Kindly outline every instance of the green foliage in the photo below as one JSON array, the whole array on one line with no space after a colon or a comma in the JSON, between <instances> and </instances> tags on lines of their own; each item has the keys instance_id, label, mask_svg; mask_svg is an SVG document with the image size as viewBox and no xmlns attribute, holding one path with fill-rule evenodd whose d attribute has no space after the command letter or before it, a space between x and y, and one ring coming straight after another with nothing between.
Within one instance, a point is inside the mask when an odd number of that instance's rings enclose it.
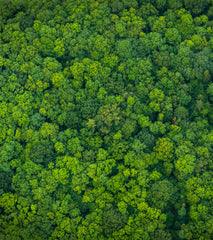
<instances>
[{"instance_id":1,"label":"green foliage","mask_svg":"<svg viewBox=\"0 0 213 240\"><path fill-rule=\"evenodd\" d=\"M213 73L213 36L212 23L213 13L212 0L99 0L69 0L65 1L53 0L1 0L0 5L0 239L24 240L33 239L64 240L68 239L91 240L122 240L160 240L165 239L208 240L213 239L213 214L212 210L213 184L213 148L213 85L211 81Z\"/></svg>"},{"instance_id":2,"label":"green foliage","mask_svg":"<svg viewBox=\"0 0 213 240\"><path fill-rule=\"evenodd\" d=\"M108 210L104 212L103 213L103 230L106 235L107 236L111 236L111 235L114 231L118 231L125 226L125 225L127 221L127 216L125 214L123 215L116 209L113 208Z\"/></svg>"},{"instance_id":3,"label":"green foliage","mask_svg":"<svg viewBox=\"0 0 213 240\"><path fill-rule=\"evenodd\" d=\"M177 29L175 28L170 28L166 30L165 36L168 43L172 45L176 45L180 43L181 41L181 37Z\"/></svg>"},{"instance_id":4,"label":"green foliage","mask_svg":"<svg viewBox=\"0 0 213 240\"><path fill-rule=\"evenodd\" d=\"M131 41L128 39L124 40L120 40L118 41L116 46L117 54L122 58L131 58L132 54L132 50Z\"/></svg>"},{"instance_id":5,"label":"green foliage","mask_svg":"<svg viewBox=\"0 0 213 240\"><path fill-rule=\"evenodd\" d=\"M168 205L168 201L171 201L174 194L174 188L172 184L172 183L167 180L163 180L155 183L151 186L150 193L150 201L152 202L153 206L159 208L163 210Z\"/></svg>"},{"instance_id":6,"label":"green foliage","mask_svg":"<svg viewBox=\"0 0 213 240\"><path fill-rule=\"evenodd\" d=\"M196 158L192 155L191 155L188 154L183 157L178 158L177 162L175 164L175 168L177 169L178 173L178 178L182 179L183 178L188 174L191 174L193 172L195 164L194 165L195 159Z\"/></svg>"},{"instance_id":7,"label":"green foliage","mask_svg":"<svg viewBox=\"0 0 213 240\"><path fill-rule=\"evenodd\" d=\"M177 118L183 119L187 118L188 114L188 112L186 108L182 106L180 106L176 108L175 111L175 116L177 116Z\"/></svg>"},{"instance_id":8,"label":"green foliage","mask_svg":"<svg viewBox=\"0 0 213 240\"><path fill-rule=\"evenodd\" d=\"M173 143L169 140L171 139L165 138L159 138L154 149L156 153L156 158L160 160L168 161L171 160L173 151Z\"/></svg>"},{"instance_id":9,"label":"green foliage","mask_svg":"<svg viewBox=\"0 0 213 240\"><path fill-rule=\"evenodd\" d=\"M187 9L191 10L193 14L197 15L202 13L204 10L208 5L208 1L200 0L202 1L198 0L200 1L196 0L192 1L193 0L184 0L184 4L186 8Z\"/></svg>"}]
</instances>

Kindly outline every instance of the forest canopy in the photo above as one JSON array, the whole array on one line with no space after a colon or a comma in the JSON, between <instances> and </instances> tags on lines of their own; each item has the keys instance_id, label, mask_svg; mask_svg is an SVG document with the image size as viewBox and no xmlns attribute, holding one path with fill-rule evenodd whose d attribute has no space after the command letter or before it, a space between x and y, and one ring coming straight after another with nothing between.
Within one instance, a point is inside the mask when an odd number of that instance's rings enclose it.
<instances>
[{"instance_id":1,"label":"forest canopy","mask_svg":"<svg viewBox=\"0 0 213 240\"><path fill-rule=\"evenodd\" d=\"M69 240L209 240L213 239L213 54L213 0L31 0L0 0L0 239L9 240Z\"/></svg>"}]
</instances>

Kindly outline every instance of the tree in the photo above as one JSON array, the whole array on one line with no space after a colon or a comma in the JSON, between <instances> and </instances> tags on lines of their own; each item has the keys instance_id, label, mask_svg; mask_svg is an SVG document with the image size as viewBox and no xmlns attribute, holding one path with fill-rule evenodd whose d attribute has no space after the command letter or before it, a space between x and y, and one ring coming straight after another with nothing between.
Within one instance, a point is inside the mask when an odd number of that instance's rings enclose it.
<instances>
[{"instance_id":1,"label":"tree","mask_svg":"<svg viewBox=\"0 0 213 240\"><path fill-rule=\"evenodd\" d=\"M173 186L172 183L167 180L163 180L155 183L151 186L150 191L148 194L150 201L153 205L153 207L158 208L159 208L162 210L166 207L168 207L168 201L172 201L172 197L174 197L174 195L175 191Z\"/></svg>"},{"instance_id":2,"label":"tree","mask_svg":"<svg viewBox=\"0 0 213 240\"><path fill-rule=\"evenodd\" d=\"M183 3L181 0L168 0L168 4L169 8L174 9L180 9L182 7Z\"/></svg>"},{"instance_id":3,"label":"tree","mask_svg":"<svg viewBox=\"0 0 213 240\"><path fill-rule=\"evenodd\" d=\"M123 125L122 127L122 131L125 138L127 139L135 132L136 126L136 121L129 119L127 119Z\"/></svg>"},{"instance_id":4,"label":"tree","mask_svg":"<svg viewBox=\"0 0 213 240\"><path fill-rule=\"evenodd\" d=\"M16 206L17 198L17 196L11 193L7 193L3 194L0 198L0 205L3 209L5 213L9 213L13 212Z\"/></svg>"},{"instance_id":5,"label":"tree","mask_svg":"<svg viewBox=\"0 0 213 240\"><path fill-rule=\"evenodd\" d=\"M127 58L131 58L132 54L132 52L131 41L128 39L124 40L119 40L116 45L116 49L117 53L120 57L121 58L125 59Z\"/></svg>"},{"instance_id":6,"label":"tree","mask_svg":"<svg viewBox=\"0 0 213 240\"><path fill-rule=\"evenodd\" d=\"M123 5L122 1L116 0L111 3L112 12L114 13L118 13L123 9Z\"/></svg>"},{"instance_id":7,"label":"tree","mask_svg":"<svg viewBox=\"0 0 213 240\"><path fill-rule=\"evenodd\" d=\"M161 34L165 33L166 26L165 17L166 16L162 16L160 17L154 21L153 26L151 26L151 28L152 32L156 32Z\"/></svg>"},{"instance_id":8,"label":"tree","mask_svg":"<svg viewBox=\"0 0 213 240\"><path fill-rule=\"evenodd\" d=\"M45 239L54 240L82 239L151 240L191 239L208 240L213 239L212 197L213 193L212 181L213 131L213 87L211 81L213 70L213 57L212 0L109 0L74 0L67 1L51 0L0 0L0 7L0 239L11 240Z\"/></svg>"},{"instance_id":9,"label":"tree","mask_svg":"<svg viewBox=\"0 0 213 240\"><path fill-rule=\"evenodd\" d=\"M120 113L120 108L115 102L114 104L110 104L104 105L103 106L99 108L98 113L99 118L100 116L100 120L104 122L108 128L111 128L113 124L118 125L119 122L121 118Z\"/></svg>"},{"instance_id":10,"label":"tree","mask_svg":"<svg viewBox=\"0 0 213 240\"><path fill-rule=\"evenodd\" d=\"M153 111L160 112L160 104L163 100L164 99L164 95L163 91L156 88L154 89L149 93L149 97L151 101L149 105L153 110Z\"/></svg>"},{"instance_id":11,"label":"tree","mask_svg":"<svg viewBox=\"0 0 213 240\"><path fill-rule=\"evenodd\" d=\"M180 43L181 41L181 37L177 29L175 28L171 28L167 29L165 34L166 40L169 44L174 45L176 45Z\"/></svg>"},{"instance_id":12,"label":"tree","mask_svg":"<svg viewBox=\"0 0 213 240\"><path fill-rule=\"evenodd\" d=\"M40 129L40 132L43 138L46 138L50 136L51 138L55 138L57 133L58 133L58 125L50 123L44 122L46 123L43 123Z\"/></svg>"},{"instance_id":13,"label":"tree","mask_svg":"<svg viewBox=\"0 0 213 240\"><path fill-rule=\"evenodd\" d=\"M174 148L173 144L170 139L166 138L161 138L156 142L156 146L154 148L156 155L156 159L159 160L167 161L171 161L173 154L173 149L174 151L173 146Z\"/></svg>"},{"instance_id":14,"label":"tree","mask_svg":"<svg viewBox=\"0 0 213 240\"><path fill-rule=\"evenodd\" d=\"M111 234L115 231L119 231L122 228L124 227L128 220L127 215L123 214L120 213L118 209L113 208L108 210L103 213L103 218L102 222L103 226L104 234L109 237L113 235Z\"/></svg>"},{"instance_id":15,"label":"tree","mask_svg":"<svg viewBox=\"0 0 213 240\"><path fill-rule=\"evenodd\" d=\"M156 121L156 122L152 124L149 126L150 132L152 132L152 133L157 135L160 134L164 134L166 132L166 128L164 124L162 122L158 121Z\"/></svg>"},{"instance_id":16,"label":"tree","mask_svg":"<svg viewBox=\"0 0 213 240\"><path fill-rule=\"evenodd\" d=\"M193 19L191 15L192 14L188 14L184 12L184 9L181 13L181 9L179 12L180 16L181 19L179 24L177 26L179 30L183 37L186 37L187 35L191 35L194 31Z\"/></svg>"},{"instance_id":17,"label":"tree","mask_svg":"<svg viewBox=\"0 0 213 240\"><path fill-rule=\"evenodd\" d=\"M175 164L175 167L177 171L177 175L179 179L183 179L188 176L188 175L193 173L195 166L195 157L192 155L188 154L184 156L179 158L178 159Z\"/></svg>"},{"instance_id":18,"label":"tree","mask_svg":"<svg viewBox=\"0 0 213 240\"><path fill-rule=\"evenodd\" d=\"M33 126L39 127L44 123L45 119L44 117L39 114L41 113L35 113L31 118L31 122Z\"/></svg>"},{"instance_id":19,"label":"tree","mask_svg":"<svg viewBox=\"0 0 213 240\"><path fill-rule=\"evenodd\" d=\"M188 0L184 0L185 7L190 10L193 14L197 15L202 13L208 5L208 2L204 1L196 1Z\"/></svg>"},{"instance_id":20,"label":"tree","mask_svg":"<svg viewBox=\"0 0 213 240\"><path fill-rule=\"evenodd\" d=\"M179 119L186 119L188 115L188 110L184 107L182 106L180 106L176 108L175 111L175 116Z\"/></svg>"}]
</instances>

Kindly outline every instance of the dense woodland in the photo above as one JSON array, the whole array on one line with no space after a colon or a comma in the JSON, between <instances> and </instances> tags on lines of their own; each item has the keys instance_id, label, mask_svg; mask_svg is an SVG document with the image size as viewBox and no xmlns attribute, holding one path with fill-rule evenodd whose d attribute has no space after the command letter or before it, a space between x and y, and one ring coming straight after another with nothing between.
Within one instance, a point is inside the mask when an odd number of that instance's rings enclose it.
<instances>
[{"instance_id":1,"label":"dense woodland","mask_svg":"<svg viewBox=\"0 0 213 240\"><path fill-rule=\"evenodd\" d=\"M0 0L0 239L5 240L172 240L213 240L213 41L213 0Z\"/></svg>"}]
</instances>

